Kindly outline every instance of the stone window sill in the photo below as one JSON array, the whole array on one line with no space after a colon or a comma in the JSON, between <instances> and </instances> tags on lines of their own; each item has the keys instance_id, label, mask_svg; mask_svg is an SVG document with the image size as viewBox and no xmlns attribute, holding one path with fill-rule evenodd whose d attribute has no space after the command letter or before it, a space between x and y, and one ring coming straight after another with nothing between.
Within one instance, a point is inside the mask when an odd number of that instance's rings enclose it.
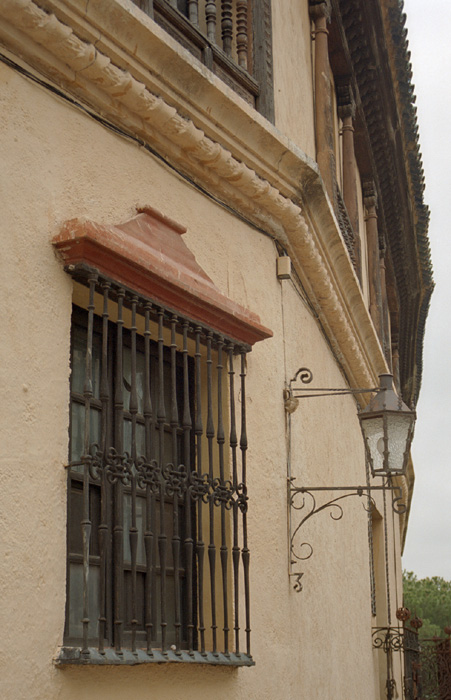
<instances>
[{"instance_id":1,"label":"stone window sill","mask_svg":"<svg viewBox=\"0 0 451 700\"><path fill-rule=\"evenodd\" d=\"M95 648L89 648L89 654L83 656L79 647L62 646L55 660L55 664L60 667L71 665L113 665L128 666L152 663L189 663L228 666L236 667L243 666L252 666L256 664L250 655L238 653L203 653L196 651L191 653L184 651L177 652L170 650L163 652L159 650L153 650L149 655L145 650L139 649L134 652L126 650L119 654L113 649L109 648L105 649L103 655Z\"/></svg>"}]
</instances>

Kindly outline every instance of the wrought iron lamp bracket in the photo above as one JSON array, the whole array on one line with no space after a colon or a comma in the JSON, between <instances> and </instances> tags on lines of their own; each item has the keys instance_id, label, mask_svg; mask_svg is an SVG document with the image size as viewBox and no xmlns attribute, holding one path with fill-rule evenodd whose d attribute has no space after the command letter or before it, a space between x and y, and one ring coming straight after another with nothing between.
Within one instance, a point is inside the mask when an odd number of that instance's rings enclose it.
<instances>
[{"instance_id":1,"label":"wrought iron lamp bracket","mask_svg":"<svg viewBox=\"0 0 451 700\"><path fill-rule=\"evenodd\" d=\"M366 512L372 512L376 504L371 492L389 490L393 493L392 505L394 512L401 514L406 512L406 506L402 502L402 487L394 486L390 479L381 486L352 486L298 487L294 485L295 477L288 477L288 499L290 511L290 577L294 579L294 590L298 592L304 589L301 580L303 573L297 570L300 562L307 560L313 555L313 547L308 541L302 541L300 535L301 529L306 522L315 515L330 508L329 516L336 521L341 520L344 514L340 501L355 496L367 499L362 505ZM325 492L343 492L342 494L318 505L314 493ZM293 516L300 511L305 511L298 523L293 527Z\"/></svg>"},{"instance_id":2,"label":"wrought iron lamp bracket","mask_svg":"<svg viewBox=\"0 0 451 700\"><path fill-rule=\"evenodd\" d=\"M381 473L376 475L384 477L382 485L374 486L370 484L368 476L366 486L341 486L299 487L295 486L295 479L291 474L289 465L288 472L288 494L290 533L290 558L289 571L290 577L294 578L294 589L299 593L303 588L302 581L303 573L298 570L299 562L309 559L313 553L313 546L300 538L301 529L308 520L316 514L328 509L330 517L334 520L340 520L343 516L342 500L354 496L366 499L362 505L369 514L375 507L375 501L372 495L372 491L392 491L392 505L394 512L401 514L406 512L406 505L402 503L402 491L401 487L393 485L392 476ZM305 367L301 367L296 372L284 392L285 409L288 415L292 414L298 406L300 398L313 398L327 396L357 395L383 392L387 390L386 386L367 388L315 388L302 386L298 384L308 385L312 382L313 376L311 370ZM323 491L330 492L342 492L342 494L318 505L314 493ZM293 527L295 516L301 517ZM291 432L291 421L289 424Z\"/></svg>"},{"instance_id":3,"label":"wrought iron lamp bracket","mask_svg":"<svg viewBox=\"0 0 451 700\"><path fill-rule=\"evenodd\" d=\"M386 390L382 387L360 388L340 388L299 386L299 382L304 385L310 384L313 379L313 375L310 369L301 366L297 371L289 383L288 387L284 392L285 407L288 413L292 413L298 407L299 399L306 398L316 398L328 396L359 395L367 393L377 393Z\"/></svg>"}]
</instances>

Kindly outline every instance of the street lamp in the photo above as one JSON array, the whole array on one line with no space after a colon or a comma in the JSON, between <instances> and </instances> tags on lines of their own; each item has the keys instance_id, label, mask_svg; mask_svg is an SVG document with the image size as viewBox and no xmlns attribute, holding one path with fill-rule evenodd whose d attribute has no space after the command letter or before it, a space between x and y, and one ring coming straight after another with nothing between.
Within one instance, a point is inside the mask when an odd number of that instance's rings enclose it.
<instances>
[{"instance_id":1,"label":"street lamp","mask_svg":"<svg viewBox=\"0 0 451 700\"><path fill-rule=\"evenodd\" d=\"M380 387L376 394L371 400L366 408L359 412L358 416L363 434L366 451L371 470L373 476L387 477L404 475L406 472L414 430L416 416L415 411L409 409L402 399L396 395L393 385L393 376L389 374L379 375Z\"/></svg>"},{"instance_id":2,"label":"street lamp","mask_svg":"<svg viewBox=\"0 0 451 700\"><path fill-rule=\"evenodd\" d=\"M375 394L366 408L357 413L363 436L367 460L373 477L382 477L382 485L375 485L370 482L368 472L365 486L296 486L289 467L288 476L288 498L290 510L289 520L290 534L290 576L295 578L295 591L303 590L301 580L303 573L295 570L300 561L308 559L312 556L313 546L299 537L299 533L306 522L316 514L328 510L333 520L340 520L343 515L342 503L344 499L355 496L368 499L366 509L369 513L376 506L372 492L390 490L392 494L392 509L402 515L406 510L406 505L402 501L403 495L402 486L392 481L392 477L404 475L407 469L416 416L395 392L393 384L393 376L387 373L379 375L379 386L372 388L323 388L299 386L299 382L304 385L309 385L314 377L307 367L300 367L284 392L285 409L288 415L290 442L291 444L291 414L295 412L301 398L314 398L351 394L356 396L367 393ZM317 503L315 495L319 492L342 492L328 501Z\"/></svg>"}]
</instances>

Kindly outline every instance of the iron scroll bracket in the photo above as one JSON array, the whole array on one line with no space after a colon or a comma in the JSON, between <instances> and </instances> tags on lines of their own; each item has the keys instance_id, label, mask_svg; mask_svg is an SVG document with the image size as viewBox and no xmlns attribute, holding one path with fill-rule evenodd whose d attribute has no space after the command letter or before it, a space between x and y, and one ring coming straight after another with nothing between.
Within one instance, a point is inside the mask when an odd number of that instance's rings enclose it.
<instances>
[{"instance_id":1,"label":"iron scroll bracket","mask_svg":"<svg viewBox=\"0 0 451 700\"><path fill-rule=\"evenodd\" d=\"M285 393L285 399L315 398L329 396L360 395L370 393L377 393L385 390L380 387L340 388L322 387L300 386L303 385L309 385L313 379L313 375L310 369L306 367L300 367L289 382L289 387Z\"/></svg>"},{"instance_id":2,"label":"iron scroll bracket","mask_svg":"<svg viewBox=\"0 0 451 700\"><path fill-rule=\"evenodd\" d=\"M366 512L370 513L377 507L371 492L390 490L393 494L392 505L394 512L401 514L406 512L406 506L402 501L402 488L394 485L390 482L380 486L339 486L329 487L323 486L319 487L295 486L295 477L288 477L288 498L290 510L290 522L292 523L295 515L300 515L300 519L295 526L290 528L290 577L294 579L293 587L296 592L303 591L303 586L301 580L303 572L299 571L300 562L310 559L314 551L312 545L301 537L302 528L311 518L321 512L329 510L329 516L335 521L341 520L344 514L341 501L351 497L357 497L365 499L362 505ZM317 503L316 492L341 492L341 494L325 502Z\"/></svg>"}]
</instances>

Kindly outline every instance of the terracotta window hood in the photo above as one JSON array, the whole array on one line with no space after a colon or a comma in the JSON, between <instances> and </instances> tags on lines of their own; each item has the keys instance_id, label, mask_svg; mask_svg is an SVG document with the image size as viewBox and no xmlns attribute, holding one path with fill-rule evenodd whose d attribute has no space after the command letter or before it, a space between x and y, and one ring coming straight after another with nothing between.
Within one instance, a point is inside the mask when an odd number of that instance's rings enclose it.
<instances>
[{"instance_id":1,"label":"terracotta window hood","mask_svg":"<svg viewBox=\"0 0 451 700\"><path fill-rule=\"evenodd\" d=\"M139 208L137 215L123 224L107 226L83 219L74 219L67 221L52 242L61 255L66 266L84 263L129 288L219 332L241 342L251 345L272 336L272 332L261 324L258 316L230 299L221 292L198 264L193 254L181 238L186 229L151 207Z\"/></svg>"}]
</instances>

